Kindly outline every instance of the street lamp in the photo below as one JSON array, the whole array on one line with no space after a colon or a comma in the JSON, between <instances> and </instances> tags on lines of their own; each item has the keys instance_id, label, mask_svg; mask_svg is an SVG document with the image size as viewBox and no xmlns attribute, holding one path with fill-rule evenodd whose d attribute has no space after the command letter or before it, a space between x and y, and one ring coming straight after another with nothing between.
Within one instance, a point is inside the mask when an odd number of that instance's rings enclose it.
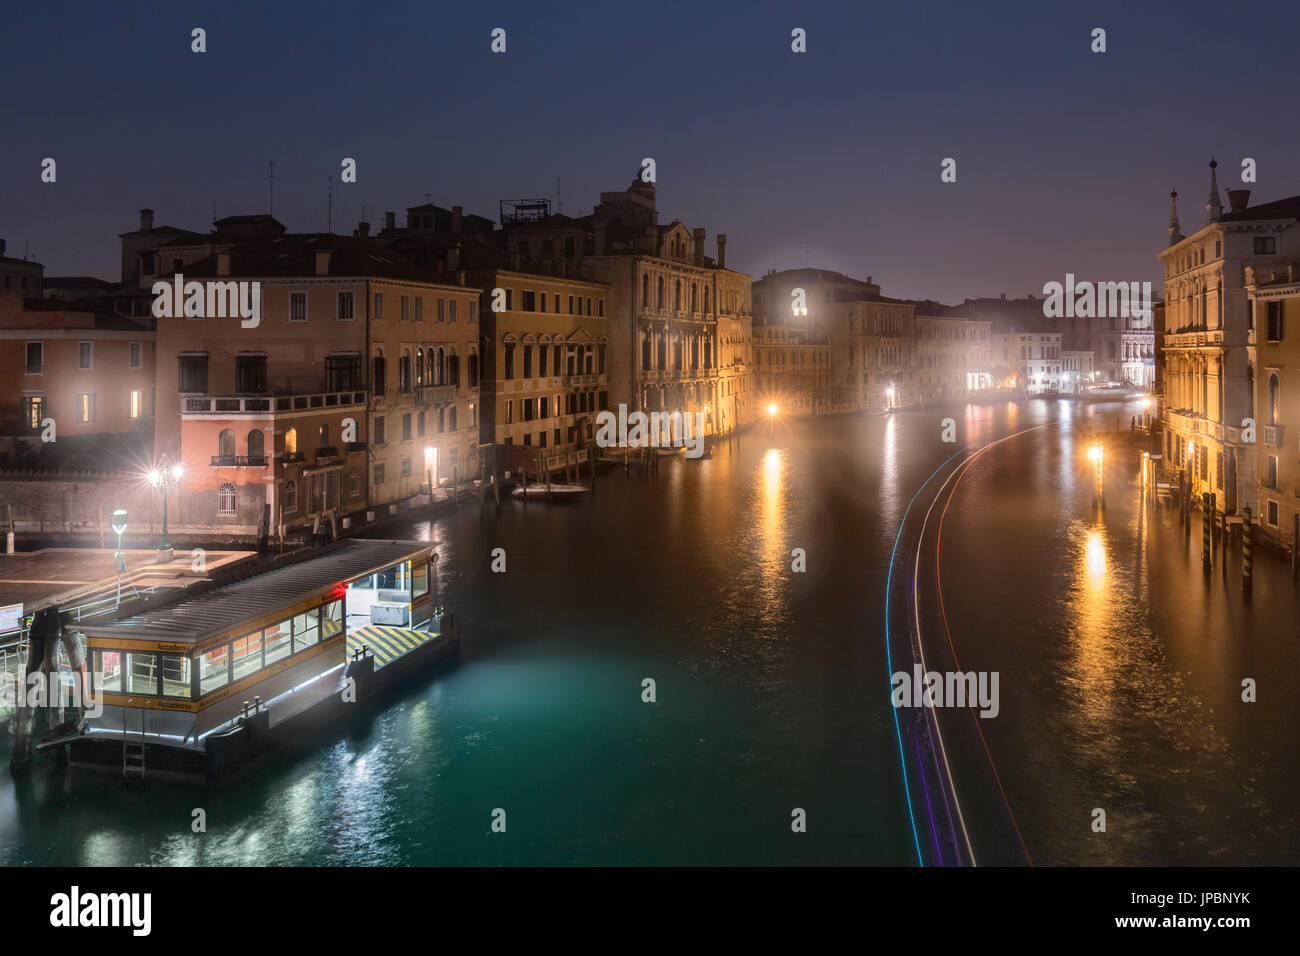
<instances>
[{"instance_id":1,"label":"street lamp","mask_svg":"<svg viewBox=\"0 0 1300 956\"><path fill-rule=\"evenodd\" d=\"M162 527L156 560L160 563L170 562L174 556L174 552L170 544L168 534L168 484L174 484L178 486L184 472L183 465L178 462L168 467L156 467L148 473L148 480L153 487L161 489L163 497Z\"/></svg>"},{"instance_id":2,"label":"street lamp","mask_svg":"<svg viewBox=\"0 0 1300 956\"><path fill-rule=\"evenodd\" d=\"M1093 505L1105 511L1103 474L1104 460L1104 447L1099 437L1087 452L1089 459L1095 463L1096 469L1096 494Z\"/></svg>"},{"instance_id":3,"label":"street lamp","mask_svg":"<svg viewBox=\"0 0 1300 956\"><path fill-rule=\"evenodd\" d=\"M778 413L778 406L774 403L770 403L767 407L767 411L769 418L774 418Z\"/></svg>"},{"instance_id":4,"label":"street lamp","mask_svg":"<svg viewBox=\"0 0 1300 956\"><path fill-rule=\"evenodd\" d=\"M437 449L432 446L425 446L424 453L426 472L429 484L430 504L432 505L434 501L434 479L437 469Z\"/></svg>"},{"instance_id":5,"label":"street lamp","mask_svg":"<svg viewBox=\"0 0 1300 956\"><path fill-rule=\"evenodd\" d=\"M120 508L113 511L111 517L111 526L117 537L118 548L115 555L117 567L117 593L115 607L120 606L121 582L121 577L125 569L124 553L122 542L122 537L127 528L127 522L128 514L126 510Z\"/></svg>"}]
</instances>

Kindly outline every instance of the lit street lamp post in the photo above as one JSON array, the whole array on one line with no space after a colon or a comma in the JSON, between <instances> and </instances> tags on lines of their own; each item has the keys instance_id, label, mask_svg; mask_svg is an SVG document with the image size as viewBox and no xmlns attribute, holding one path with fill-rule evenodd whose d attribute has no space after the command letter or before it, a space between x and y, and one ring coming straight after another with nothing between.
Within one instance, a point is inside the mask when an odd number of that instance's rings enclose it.
<instances>
[{"instance_id":1,"label":"lit street lamp post","mask_svg":"<svg viewBox=\"0 0 1300 956\"><path fill-rule=\"evenodd\" d=\"M161 532L157 555L157 563L166 563L172 561L175 553L170 544L168 534L168 484L174 484L178 486L184 471L182 464L177 463L168 468L164 463L162 467L152 469L147 476L150 484L157 488L161 488L163 499L163 507Z\"/></svg>"}]
</instances>

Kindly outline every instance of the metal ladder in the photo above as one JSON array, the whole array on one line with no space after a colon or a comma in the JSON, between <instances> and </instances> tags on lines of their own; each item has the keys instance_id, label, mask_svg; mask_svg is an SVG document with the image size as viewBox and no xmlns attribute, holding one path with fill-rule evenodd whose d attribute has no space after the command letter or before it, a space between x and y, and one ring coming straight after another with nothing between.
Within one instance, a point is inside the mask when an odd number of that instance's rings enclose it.
<instances>
[{"instance_id":1,"label":"metal ladder","mask_svg":"<svg viewBox=\"0 0 1300 956\"><path fill-rule=\"evenodd\" d=\"M127 730L127 705L123 704L123 757L122 772L124 781L131 779L131 775L136 774L139 782L144 783L146 771L145 752L145 710L141 711L141 729L139 742L132 741Z\"/></svg>"}]
</instances>

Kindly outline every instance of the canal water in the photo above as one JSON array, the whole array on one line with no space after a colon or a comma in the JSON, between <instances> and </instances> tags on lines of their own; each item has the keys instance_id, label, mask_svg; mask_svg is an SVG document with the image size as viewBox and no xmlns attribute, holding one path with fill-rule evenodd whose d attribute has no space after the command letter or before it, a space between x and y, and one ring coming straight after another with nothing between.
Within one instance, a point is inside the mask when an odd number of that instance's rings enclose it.
<instances>
[{"instance_id":1,"label":"canal water","mask_svg":"<svg viewBox=\"0 0 1300 956\"><path fill-rule=\"evenodd\" d=\"M222 791L124 787L120 781L38 767L20 779L0 775L0 864L134 865L315 864L914 864L888 690L882 602L895 538L911 497L955 447L940 441L941 418L955 416L965 445L1063 417L1068 420L980 463L961 487L944 531L942 585L963 666L1003 668L1002 711L987 739L1035 862L1295 862L1295 779L1294 704L1276 704L1295 684L1295 598L1281 562L1264 557L1250 613L1226 586L1185 595L1178 581L1201 581L1186 539L1167 515L1146 521L1142 550L1118 475L1106 524L1091 527L1078 432L1132 409L1036 401L865 418L763 423L702 461L667 460L652 478L602 471L594 492L572 506L503 501L499 510L473 507L391 532L437 543L441 595L462 613L462 660L243 783ZM1232 704L1241 666L1270 684L1272 703L1242 718ZM1109 834L1094 835L1077 816L1096 806L1113 807ZM190 831L195 807L206 812L207 833ZM794 810L806 813L806 833L791 832ZM793 550L806 553L806 572L792 572ZM490 570L496 548L504 549L506 571ZM491 832L497 809L505 811L506 832ZM654 681L654 703L643 701L645 680Z\"/></svg>"}]
</instances>

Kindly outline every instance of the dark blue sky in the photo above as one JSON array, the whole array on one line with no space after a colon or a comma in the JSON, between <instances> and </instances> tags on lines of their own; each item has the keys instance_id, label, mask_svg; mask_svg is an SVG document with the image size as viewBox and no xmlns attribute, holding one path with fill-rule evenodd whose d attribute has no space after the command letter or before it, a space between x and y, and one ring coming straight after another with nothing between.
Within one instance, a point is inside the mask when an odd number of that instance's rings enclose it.
<instances>
[{"instance_id":1,"label":"dark blue sky","mask_svg":"<svg viewBox=\"0 0 1300 956\"><path fill-rule=\"evenodd\" d=\"M1068 272L1094 280L1158 280L1171 185L1178 187L1184 232L1203 226L1210 153L1220 159L1220 186L1233 185L1245 155L1259 162L1255 200L1300 194L1300 130L1295 121L1300 4L1102 3L715 3L250 3L212 3L60 3L11 5L5 13L0 114L0 234L19 257L26 241L50 274L118 275L117 233L135 227L138 207L152 206L160 223L206 230L215 199L218 215L266 211L268 159L276 159L275 214L294 231L325 229L327 176L335 175L335 229L350 232L365 205L373 222L425 199L495 218L498 199L554 195L558 176L567 213L589 212L602 189L624 188L644 155L657 161L661 217L729 235L728 264L756 275L808 263L877 279L887 295L941 298L1033 292ZM344 156L359 160L358 184L336 183ZM58 184L39 182L40 160L58 160ZM190 53L190 29L207 29L208 53ZM508 53L489 53L490 31L507 29ZM940 183L940 160L957 158L958 182ZM1108 53L1089 52L1093 27L1107 29ZM790 52L790 30L807 29L808 53Z\"/></svg>"}]
</instances>

